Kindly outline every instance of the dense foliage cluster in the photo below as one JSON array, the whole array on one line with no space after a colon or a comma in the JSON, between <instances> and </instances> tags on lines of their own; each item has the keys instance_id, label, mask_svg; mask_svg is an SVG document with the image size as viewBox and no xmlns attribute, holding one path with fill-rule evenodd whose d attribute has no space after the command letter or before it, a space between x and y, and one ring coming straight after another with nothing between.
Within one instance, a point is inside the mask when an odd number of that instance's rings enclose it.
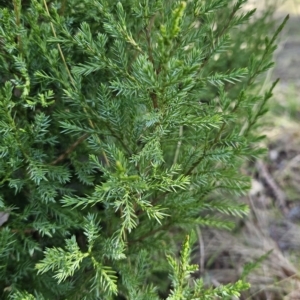
<instances>
[{"instance_id":1,"label":"dense foliage cluster","mask_svg":"<svg viewBox=\"0 0 300 300\"><path fill-rule=\"evenodd\" d=\"M187 299L212 299L216 296L226 299L248 287L244 280L215 288L205 288L201 278L192 282L187 279L197 267L189 263L190 248L195 240L194 233L186 238L180 256L176 257L177 247L197 225L232 229L233 223L223 215L244 215L248 208L233 200L233 195L244 193L249 186L248 177L240 173L240 165L246 159L257 156L262 150L256 147L260 138L256 133L257 120L266 112L266 102L271 96L275 83L263 95L257 92L255 79L270 68L275 39L282 25L272 39L264 38L270 22L268 13L255 20L253 10L246 12L241 9L246 0L195 0L191 1L159 0L62 0L58 1L32 0L14 0L10 3L0 1L0 159L0 289L1 299Z\"/></svg>"}]
</instances>

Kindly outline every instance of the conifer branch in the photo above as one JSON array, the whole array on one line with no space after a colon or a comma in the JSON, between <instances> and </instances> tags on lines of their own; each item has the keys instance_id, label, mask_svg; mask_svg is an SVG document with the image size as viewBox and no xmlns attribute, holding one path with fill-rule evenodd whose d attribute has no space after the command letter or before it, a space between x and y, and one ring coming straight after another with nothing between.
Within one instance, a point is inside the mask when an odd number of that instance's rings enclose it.
<instances>
[{"instance_id":1,"label":"conifer branch","mask_svg":"<svg viewBox=\"0 0 300 300\"><path fill-rule=\"evenodd\" d=\"M152 51L152 46L151 39L149 31L151 31L151 28L153 24L154 20L154 19L150 22L149 27L150 28L146 28L145 31L146 39L148 48L148 52L149 58L151 62L153 65L154 67L154 63L155 63Z\"/></svg>"},{"instance_id":2,"label":"conifer branch","mask_svg":"<svg viewBox=\"0 0 300 300\"><path fill-rule=\"evenodd\" d=\"M123 138L116 133L111 127L109 123L106 123L106 125L109 131L111 132L112 136L116 138L120 143L124 149L128 154L130 157L132 154L132 152L123 140Z\"/></svg>"},{"instance_id":3,"label":"conifer branch","mask_svg":"<svg viewBox=\"0 0 300 300\"><path fill-rule=\"evenodd\" d=\"M12 0L15 14L16 23L18 30L20 29L20 25L21 25L20 21L21 5L21 0ZM22 53L22 42L20 34L18 34L17 37L19 49L20 53Z\"/></svg>"},{"instance_id":4,"label":"conifer branch","mask_svg":"<svg viewBox=\"0 0 300 300\"><path fill-rule=\"evenodd\" d=\"M285 22L270 40L266 39L263 51L261 45L267 30L248 21L254 11L236 13L247 0L178 1L127 1L86 0L82 3L76 0L60 1L52 7L52 1L26 1L26 5L21 5L21 0L13 0L12 6L2 1L0 12L2 19L0 26L1 60L0 76L3 80L0 90L0 205L2 213L9 211L12 216L7 224L0 216L0 286L12 287L9 297L20 299L84 298L89 290L89 298L113 299L116 295L125 299L159 299L158 290L167 295L167 300L239 297L241 291L249 287L243 280L207 289L201 280L189 281L196 266L190 264L190 246L198 239L194 234L186 238L180 255L161 257L163 252L177 252L177 241L185 236L196 225L230 229L233 223L215 217L215 213L241 217L248 211L244 205L215 197L215 191L222 188L228 196L246 191L249 187L248 180L239 173L240 160L256 156L261 152L251 146L259 140L253 128L266 111L266 103L271 96L274 85L262 95L251 95L257 76L270 68L275 39ZM199 230L201 273L204 269L204 246ZM168 289L163 285L165 273L170 273L172 288ZM66 148L54 157L61 140ZM83 162L75 153L84 153L89 159ZM153 266L154 259L162 272L158 276ZM68 164L63 163L68 156L72 158ZM242 31L234 29L242 24ZM245 41L247 48L240 47ZM19 96L14 89L21 91ZM241 68L248 64L248 69Z\"/></svg>"},{"instance_id":5,"label":"conifer branch","mask_svg":"<svg viewBox=\"0 0 300 300\"><path fill-rule=\"evenodd\" d=\"M148 232L136 239L128 242L129 245L136 243L141 242L147 238L152 236L157 233L161 231L165 231L173 225L174 224L168 223L163 225L155 229Z\"/></svg>"},{"instance_id":6,"label":"conifer branch","mask_svg":"<svg viewBox=\"0 0 300 300\"><path fill-rule=\"evenodd\" d=\"M26 150L25 149L23 143L21 141L19 134L19 129L15 123L15 122L10 113L8 113L8 117L10 122L10 125L13 130L15 135L15 139L19 148L21 151L24 157L26 158L27 162L30 161L30 157Z\"/></svg>"},{"instance_id":7,"label":"conifer branch","mask_svg":"<svg viewBox=\"0 0 300 300\"><path fill-rule=\"evenodd\" d=\"M70 79L73 86L75 86L75 82L72 76L68 66L66 62L65 58L59 43L57 43L58 50L60 54L62 60L68 75ZM43 2L48 16L51 20L51 17L46 0L43 0ZM50 21L50 25L52 30L53 35L57 40L57 37L55 29L52 21Z\"/></svg>"},{"instance_id":8,"label":"conifer branch","mask_svg":"<svg viewBox=\"0 0 300 300\"><path fill-rule=\"evenodd\" d=\"M87 133L83 135L76 141L62 154L56 159L50 163L52 164L50 165L55 165L60 162L64 160L68 155L74 151L76 147L86 139L89 135Z\"/></svg>"},{"instance_id":9,"label":"conifer branch","mask_svg":"<svg viewBox=\"0 0 300 300\"><path fill-rule=\"evenodd\" d=\"M59 43L57 43L57 45L59 52L64 64L65 68L73 86L75 87L75 82L67 64L63 52ZM43 0L46 11L49 18L51 19L51 16L47 5L46 0ZM57 39L57 37L55 29L53 24L50 20L50 24L52 31L52 32L55 38ZM107 165L109 165L109 162L105 153L103 151L102 153ZM93 123L89 117L88 120L88 121L91 127L92 128L94 129L95 127ZM83 109L86 115L87 115L87 112L85 107L83 107ZM100 145L100 140L98 136L97 138Z\"/></svg>"}]
</instances>

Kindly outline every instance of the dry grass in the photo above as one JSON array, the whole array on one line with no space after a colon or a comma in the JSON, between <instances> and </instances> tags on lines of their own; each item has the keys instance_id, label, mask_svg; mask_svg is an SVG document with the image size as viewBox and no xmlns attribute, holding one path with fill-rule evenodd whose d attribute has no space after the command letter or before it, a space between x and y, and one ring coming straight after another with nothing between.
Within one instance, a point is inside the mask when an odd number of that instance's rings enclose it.
<instances>
[{"instance_id":1,"label":"dry grass","mask_svg":"<svg viewBox=\"0 0 300 300\"><path fill-rule=\"evenodd\" d=\"M215 286L235 281L240 278L245 264L256 261L261 256L272 250L268 257L246 278L251 284L251 289L240 299L267 300L300 300L300 227L299 223L300 217L300 162L300 124L291 120L287 116L281 117L270 115L273 119L273 126L266 129L267 137L265 142L270 150L265 159L264 165L267 170L268 176L273 179L275 187L285 196L286 213L279 207L276 193L261 173L259 168L252 169L253 183L249 195L241 200L247 203L251 209L251 214L237 226L236 234L211 230L202 232L200 251L196 256L202 267L202 275L206 283Z\"/></svg>"},{"instance_id":2,"label":"dry grass","mask_svg":"<svg viewBox=\"0 0 300 300\"><path fill-rule=\"evenodd\" d=\"M286 213L279 207L276 193L261 173L259 168L252 168L252 188L247 196L240 200L250 205L251 213L237 227L236 234L211 230L202 232L200 250L196 256L198 260L202 260L202 274L207 284L212 285L224 284L238 280L242 274L243 268L247 263L254 262L260 257L272 250L268 257L246 278L251 284L251 289L240 299L267 300L300 300L300 294L300 196L292 198L291 195L300 195L300 124L285 117L270 115L273 119L273 127L269 127L267 131L267 138L265 142L270 149L264 163L268 176L273 179L275 187L285 196Z\"/></svg>"},{"instance_id":3,"label":"dry grass","mask_svg":"<svg viewBox=\"0 0 300 300\"><path fill-rule=\"evenodd\" d=\"M245 264L256 261L261 256L272 250L268 257L247 278L251 285L251 289L240 298L244 300L300 300L300 124L299 120L300 114L300 78L299 74L300 64L300 38L298 29L300 22L300 0L281 1L278 13L279 17L289 12L294 17L285 33L275 57L278 67L269 78L282 77L282 81L277 88L271 109L271 113L266 117L270 125L262 129L267 136L264 144L269 150L268 154L262 160L268 176L282 196L285 207L279 207L278 193L257 167L251 167L253 182L249 195L240 200L249 204L251 212L237 227L235 234L213 230L202 231L199 240L199 246L195 258L201 267L201 275L207 284L215 286L235 281L240 278ZM246 9L253 7L263 8L267 0L263 1L250 0ZM291 50L291 44L295 49L295 53Z\"/></svg>"}]
</instances>

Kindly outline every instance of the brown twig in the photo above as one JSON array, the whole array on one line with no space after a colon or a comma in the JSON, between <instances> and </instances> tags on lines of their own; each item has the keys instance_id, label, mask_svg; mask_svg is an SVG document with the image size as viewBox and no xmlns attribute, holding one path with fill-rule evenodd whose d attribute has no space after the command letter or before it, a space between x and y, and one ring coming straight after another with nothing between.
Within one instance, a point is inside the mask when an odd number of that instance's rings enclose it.
<instances>
[{"instance_id":1,"label":"brown twig","mask_svg":"<svg viewBox=\"0 0 300 300\"><path fill-rule=\"evenodd\" d=\"M88 133L87 133L83 135L76 141L62 154L56 159L50 163L52 164L50 165L55 165L66 158L76 147L86 139L89 135Z\"/></svg>"},{"instance_id":2,"label":"brown twig","mask_svg":"<svg viewBox=\"0 0 300 300\"><path fill-rule=\"evenodd\" d=\"M30 234L37 231L38 230L31 228L33 229L28 228L26 229L21 230L15 229L11 229L11 232L16 233Z\"/></svg>"},{"instance_id":3,"label":"brown twig","mask_svg":"<svg viewBox=\"0 0 300 300\"><path fill-rule=\"evenodd\" d=\"M152 100L153 106L154 109L158 109L158 104L157 97L156 93L152 92L151 91L150 96Z\"/></svg>"},{"instance_id":4,"label":"brown twig","mask_svg":"<svg viewBox=\"0 0 300 300\"><path fill-rule=\"evenodd\" d=\"M58 50L62 59L64 65L73 86L75 86L75 82L72 76L68 66L66 62L65 58L59 43L57 43ZM52 22L50 20L50 24L52 32L54 37L57 38L56 32L54 26ZM44 0L44 4L48 17L51 18L51 17L46 0Z\"/></svg>"},{"instance_id":5,"label":"brown twig","mask_svg":"<svg viewBox=\"0 0 300 300\"><path fill-rule=\"evenodd\" d=\"M74 88L76 85L76 84L73 77L72 76L69 68L66 62L66 60L59 43L57 43L57 46L62 60L68 75L73 86ZM90 123L91 128L95 129L95 126L91 119L88 116L86 108L83 106L82 105L83 110L86 115L88 119L89 125ZM44 1L44 5L48 16L50 19L51 17L46 0L42 0ZM54 37L57 38L57 35L53 24L50 20L50 24L52 31ZM109 162L106 155L104 151L102 151L103 156L107 165L109 165ZM100 140L98 136L97 139L100 145Z\"/></svg>"},{"instance_id":6,"label":"brown twig","mask_svg":"<svg viewBox=\"0 0 300 300\"><path fill-rule=\"evenodd\" d=\"M282 212L284 216L287 216L288 212L288 208L286 202L286 196L282 189L280 188L271 175L267 169L267 168L263 162L264 161L259 160L256 162L256 166L260 176L265 181L267 185L271 190L277 202L278 206Z\"/></svg>"}]
</instances>

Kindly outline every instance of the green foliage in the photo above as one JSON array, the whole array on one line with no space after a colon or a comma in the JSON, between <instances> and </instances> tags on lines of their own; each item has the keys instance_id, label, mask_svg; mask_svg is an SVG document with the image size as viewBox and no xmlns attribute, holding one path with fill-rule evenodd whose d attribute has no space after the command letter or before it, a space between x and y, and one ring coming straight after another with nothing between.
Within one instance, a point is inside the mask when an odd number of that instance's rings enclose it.
<instances>
[{"instance_id":1,"label":"green foliage","mask_svg":"<svg viewBox=\"0 0 300 300\"><path fill-rule=\"evenodd\" d=\"M249 179L240 173L241 162L260 155L257 143L261 137L257 135L258 120L264 115L276 81L264 95L257 94L257 78L272 66L271 58L276 47L275 40L286 20L271 39L265 37L271 23L268 13L255 20L254 10L247 12L240 10L246 0L169 1L65 0L56 1L32 0L25 1L15 0L8 4L0 2L0 201L1 211L10 214L0 229L0 299L211 299L215 297L229 299L248 287L244 280L215 288L206 287L201 279L191 282L192 274L198 267L189 264L190 242L186 237L179 260L171 253L176 253L178 242L198 225L229 229L234 226L231 216L244 216L248 208L234 200L234 196L244 193L249 188Z\"/></svg>"},{"instance_id":2,"label":"green foliage","mask_svg":"<svg viewBox=\"0 0 300 300\"><path fill-rule=\"evenodd\" d=\"M191 288L187 281L191 275L191 273L198 270L198 265L189 265L190 248L189 241L189 236L187 236L182 247L180 262L176 262L171 256L166 256L172 269L173 274L172 279L172 284L173 288L170 293L170 296L166 299L171 300L179 300L184 299L197 300L212 299L216 297L223 299L232 299L233 296L240 297L240 292L249 288L250 286L249 284L241 280L237 281L236 283L219 286L216 288L205 289L203 283L202 279L194 281Z\"/></svg>"}]
</instances>

